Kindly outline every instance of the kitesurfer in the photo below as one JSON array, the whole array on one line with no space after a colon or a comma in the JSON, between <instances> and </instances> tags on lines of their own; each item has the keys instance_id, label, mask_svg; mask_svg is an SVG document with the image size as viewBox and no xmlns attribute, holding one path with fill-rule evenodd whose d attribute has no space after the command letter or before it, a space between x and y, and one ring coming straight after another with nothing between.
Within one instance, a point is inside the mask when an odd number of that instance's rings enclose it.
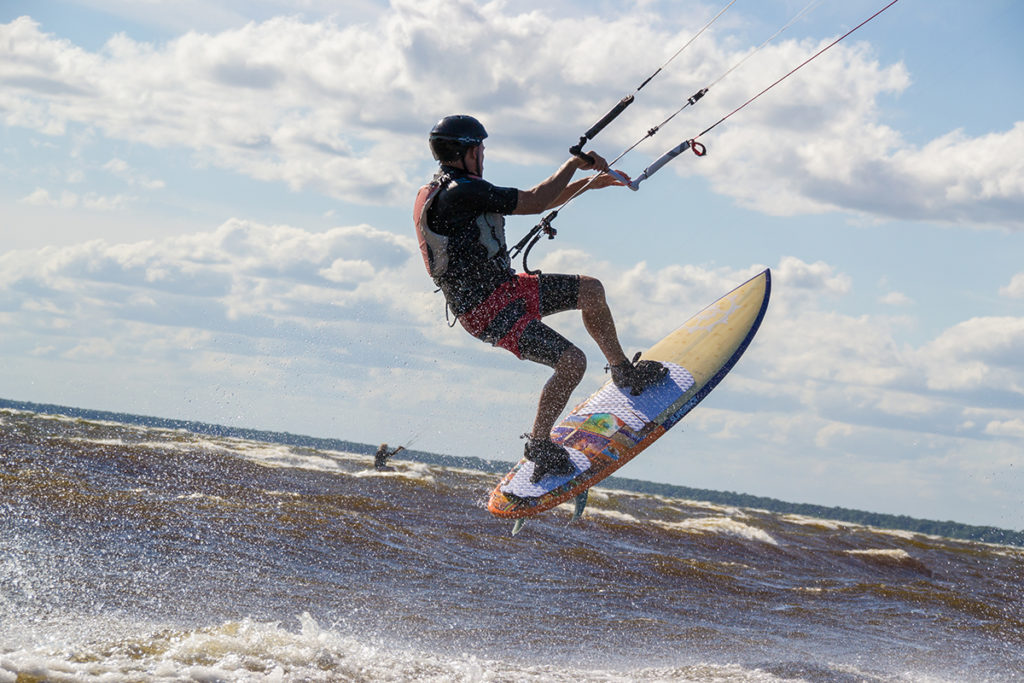
<instances>
[{"instance_id":1,"label":"kitesurfer","mask_svg":"<svg viewBox=\"0 0 1024 683\"><path fill-rule=\"evenodd\" d=\"M382 443L379 447L375 455L374 468L378 471L392 471L395 469L387 465L387 460L395 455L399 452L404 450L404 446L400 446L393 450L389 450L389 447L387 443Z\"/></svg>"},{"instance_id":2,"label":"kitesurfer","mask_svg":"<svg viewBox=\"0 0 1024 683\"><path fill-rule=\"evenodd\" d=\"M429 146L440 167L430 183L419 189L413 215L427 270L445 296L448 307L471 335L512 352L518 357L549 366L555 371L541 392L534 424L525 444L524 457L534 462L533 482L539 481L545 474L571 474L574 470L565 449L549 440L552 427L585 373L586 357L582 350L541 321L544 316L579 308L585 327L608 361L614 383L636 395L664 377L668 369L654 361L629 361L621 348L601 281L585 275L545 274L517 274L511 266L504 231L504 215L539 214L566 201L577 192L621 184L609 175L607 161L591 151L592 162L573 156L550 176L529 190L496 186L483 179L485 128L475 117L455 114L441 119L429 133ZM597 178L569 182L579 169L600 171Z\"/></svg>"}]
</instances>

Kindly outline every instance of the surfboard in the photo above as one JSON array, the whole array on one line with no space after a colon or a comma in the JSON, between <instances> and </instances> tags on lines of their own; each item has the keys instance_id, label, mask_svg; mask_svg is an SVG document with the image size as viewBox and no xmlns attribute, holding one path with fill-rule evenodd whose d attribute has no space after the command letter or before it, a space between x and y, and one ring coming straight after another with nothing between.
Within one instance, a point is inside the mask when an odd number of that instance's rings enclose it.
<instances>
[{"instance_id":1,"label":"surfboard","mask_svg":"<svg viewBox=\"0 0 1024 683\"><path fill-rule=\"evenodd\" d=\"M532 484L533 463L525 458L519 461L490 494L488 510L497 517L519 520L513 533L520 528L522 519L548 510L572 498L577 497L573 520L583 513L588 489L613 473L651 445L702 401L721 381L737 362L755 335L766 312L771 290L770 270L766 269L705 308L642 354L641 358L661 362L670 369L666 377L637 396L621 390L610 380L573 410L551 433L552 440L566 447L576 471L572 475L546 476Z\"/></svg>"}]
</instances>

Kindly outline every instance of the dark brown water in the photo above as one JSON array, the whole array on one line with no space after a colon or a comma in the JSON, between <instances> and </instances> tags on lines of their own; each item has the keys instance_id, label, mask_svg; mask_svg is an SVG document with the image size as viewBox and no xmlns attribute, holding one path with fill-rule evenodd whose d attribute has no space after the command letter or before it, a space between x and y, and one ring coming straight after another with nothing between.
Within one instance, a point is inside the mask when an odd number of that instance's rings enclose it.
<instances>
[{"instance_id":1,"label":"dark brown water","mask_svg":"<svg viewBox=\"0 0 1024 683\"><path fill-rule=\"evenodd\" d=\"M394 473L372 472L373 457L0 409L0 682L44 680L364 681L381 680L488 681L552 680L835 681L1024 681L1024 550L595 488L584 519L568 527L569 511L561 508L531 521L518 537L484 510L486 497L498 476L398 461Z\"/></svg>"}]
</instances>

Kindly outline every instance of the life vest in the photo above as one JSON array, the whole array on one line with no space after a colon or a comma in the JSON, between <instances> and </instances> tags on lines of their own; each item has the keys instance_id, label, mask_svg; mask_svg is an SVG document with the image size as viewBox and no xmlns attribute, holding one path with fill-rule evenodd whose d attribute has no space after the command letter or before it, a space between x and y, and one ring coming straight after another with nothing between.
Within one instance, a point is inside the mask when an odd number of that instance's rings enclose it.
<instances>
[{"instance_id":1,"label":"life vest","mask_svg":"<svg viewBox=\"0 0 1024 683\"><path fill-rule=\"evenodd\" d=\"M447 273L452 251L460 248L453 244L451 238L433 231L429 226L428 211L441 190L451 187L458 181L447 175L442 174L420 188L415 201L413 215L418 242L427 272L435 280L442 277ZM469 239L484 248L487 258L496 260L499 267L506 269L510 268L510 261L505 242L505 219L503 215L493 212L486 212L476 217L474 223L478 231Z\"/></svg>"},{"instance_id":2,"label":"life vest","mask_svg":"<svg viewBox=\"0 0 1024 683\"><path fill-rule=\"evenodd\" d=\"M451 181L447 178L433 180L419 189L414 205L413 217L419 245L427 272L432 278L436 279L444 275L447 270L448 262L448 237L437 233L430 229L427 217L428 210L442 187L441 179Z\"/></svg>"}]
</instances>

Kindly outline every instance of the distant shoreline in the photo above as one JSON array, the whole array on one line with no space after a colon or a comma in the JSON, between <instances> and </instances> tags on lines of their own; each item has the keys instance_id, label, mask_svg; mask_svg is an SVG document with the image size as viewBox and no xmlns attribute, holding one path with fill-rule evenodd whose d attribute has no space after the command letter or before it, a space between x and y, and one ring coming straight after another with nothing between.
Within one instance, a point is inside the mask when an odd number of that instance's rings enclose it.
<instances>
[{"instance_id":1,"label":"distant shoreline","mask_svg":"<svg viewBox=\"0 0 1024 683\"><path fill-rule=\"evenodd\" d=\"M613 476L604 481L602 487L667 497L703 501L721 505L762 509L773 512L910 532L989 543L1024 547L1024 531L1014 531L988 526L969 525L951 521L937 521L837 507L787 502L771 498L739 493L700 489ZM301 447L373 455L379 446L338 439L306 436L283 432L231 427L190 420L183 420L11 400L0 398L0 408L141 426L185 431L205 435L252 440ZM448 455L405 449L402 459L450 467L456 467L503 475L512 466L507 461Z\"/></svg>"}]
</instances>

